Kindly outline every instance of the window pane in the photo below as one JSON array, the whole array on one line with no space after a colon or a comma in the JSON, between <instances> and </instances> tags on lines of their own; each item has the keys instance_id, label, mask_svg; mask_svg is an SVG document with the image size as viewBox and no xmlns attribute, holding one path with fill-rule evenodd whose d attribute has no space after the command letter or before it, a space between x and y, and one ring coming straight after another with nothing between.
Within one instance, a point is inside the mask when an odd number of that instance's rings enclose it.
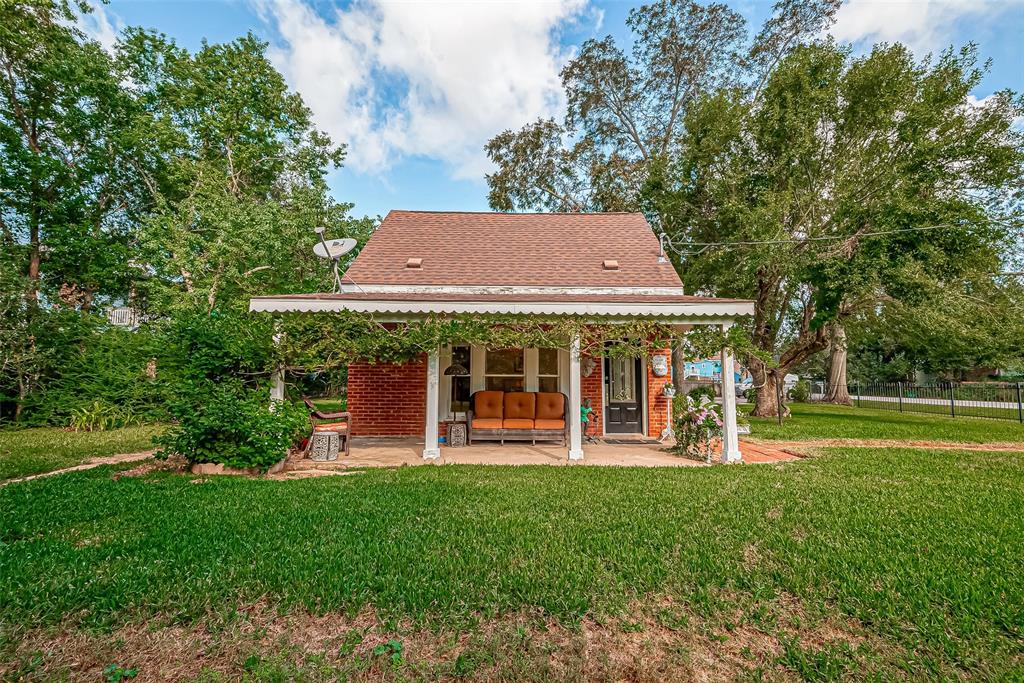
<instances>
[{"instance_id":1,"label":"window pane","mask_svg":"<svg viewBox=\"0 0 1024 683\"><path fill-rule=\"evenodd\" d=\"M500 349L498 350L487 350L486 355L485 374L490 375L522 375L524 371L524 354L522 349Z\"/></svg>"},{"instance_id":2,"label":"window pane","mask_svg":"<svg viewBox=\"0 0 1024 683\"><path fill-rule=\"evenodd\" d=\"M452 378L452 391L451 412L465 412L469 409L470 393L470 377L466 376L456 376Z\"/></svg>"},{"instance_id":3,"label":"window pane","mask_svg":"<svg viewBox=\"0 0 1024 683\"><path fill-rule=\"evenodd\" d=\"M558 375L558 349L540 348L538 351L538 375Z\"/></svg>"},{"instance_id":4,"label":"window pane","mask_svg":"<svg viewBox=\"0 0 1024 683\"><path fill-rule=\"evenodd\" d=\"M635 401L635 361L630 358L609 358L609 383L610 391L609 402L614 403L631 403Z\"/></svg>"},{"instance_id":5,"label":"window pane","mask_svg":"<svg viewBox=\"0 0 1024 683\"><path fill-rule=\"evenodd\" d=\"M540 392L559 392L559 384L558 377L538 377L538 388Z\"/></svg>"},{"instance_id":6,"label":"window pane","mask_svg":"<svg viewBox=\"0 0 1024 683\"><path fill-rule=\"evenodd\" d=\"M485 386L487 390L496 391L514 392L523 391L523 377L499 377L487 376Z\"/></svg>"}]
</instances>

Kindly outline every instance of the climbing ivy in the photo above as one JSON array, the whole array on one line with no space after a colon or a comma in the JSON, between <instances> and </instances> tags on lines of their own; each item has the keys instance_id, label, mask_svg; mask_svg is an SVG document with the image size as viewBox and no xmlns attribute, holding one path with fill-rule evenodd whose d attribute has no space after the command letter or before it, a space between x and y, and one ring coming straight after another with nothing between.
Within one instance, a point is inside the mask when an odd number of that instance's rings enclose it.
<instances>
[{"instance_id":1,"label":"climbing ivy","mask_svg":"<svg viewBox=\"0 0 1024 683\"><path fill-rule=\"evenodd\" d=\"M752 352L749 336L737 325L724 332L717 326L696 326L686 333L661 322L643 320L620 323L593 322L577 317L550 317L503 315L448 315L397 323L384 323L365 313L342 312L326 315L282 314L279 319L279 361L294 369L330 369L361 361L402 363L436 348L451 345L473 345L494 348L536 347L541 348L568 348L573 338L578 335L582 354L592 356L642 357L681 343L690 359L715 355L728 346L738 355ZM605 346L605 340L617 340L621 343Z\"/></svg>"}]
</instances>

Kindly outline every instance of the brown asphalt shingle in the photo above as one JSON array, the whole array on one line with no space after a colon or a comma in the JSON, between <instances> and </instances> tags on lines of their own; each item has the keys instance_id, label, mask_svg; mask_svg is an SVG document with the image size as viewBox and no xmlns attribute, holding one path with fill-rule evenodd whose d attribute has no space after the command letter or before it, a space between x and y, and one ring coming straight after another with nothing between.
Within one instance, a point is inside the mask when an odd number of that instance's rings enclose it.
<instances>
[{"instance_id":1,"label":"brown asphalt shingle","mask_svg":"<svg viewBox=\"0 0 1024 683\"><path fill-rule=\"evenodd\" d=\"M427 212L394 210L389 213L347 271L345 280L361 284L437 285L483 286L494 285L580 287L683 287L671 263L658 263L659 241L641 213L558 214L518 214L458 212ZM406 268L408 260L421 257L423 263L417 268ZM618 270L605 269L604 260L617 260Z\"/></svg>"}]
</instances>

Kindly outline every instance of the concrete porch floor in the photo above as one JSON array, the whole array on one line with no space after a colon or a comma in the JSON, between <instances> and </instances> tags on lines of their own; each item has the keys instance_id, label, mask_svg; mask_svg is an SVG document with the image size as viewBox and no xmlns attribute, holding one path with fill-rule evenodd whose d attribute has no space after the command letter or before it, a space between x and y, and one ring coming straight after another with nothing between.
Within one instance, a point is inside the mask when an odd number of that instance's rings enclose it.
<instances>
[{"instance_id":1,"label":"concrete porch floor","mask_svg":"<svg viewBox=\"0 0 1024 683\"><path fill-rule=\"evenodd\" d=\"M580 461L568 461L567 448L558 443L537 443L511 442L501 445L497 442L480 442L461 448L452 448L442 445L440 458L430 461L422 459L423 440L415 438L354 438L349 457L341 453L337 461L319 462L306 459L288 461L285 470L331 470L372 467L395 467L403 465L445 464L518 465L573 465L606 466L671 467L705 466L699 462L662 451L663 445L638 442L634 444L613 443L584 444L584 459ZM746 463L773 463L794 460L797 456L787 451L760 444L741 441L741 450Z\"/></svg>"}]
</instances>

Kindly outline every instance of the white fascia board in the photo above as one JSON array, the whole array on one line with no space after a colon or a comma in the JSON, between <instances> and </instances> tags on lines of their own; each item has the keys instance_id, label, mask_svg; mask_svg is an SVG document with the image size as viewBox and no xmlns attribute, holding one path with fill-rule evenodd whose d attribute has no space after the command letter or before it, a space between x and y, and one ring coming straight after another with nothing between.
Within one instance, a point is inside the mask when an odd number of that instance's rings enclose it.
<instances>
[{"instance_id":1,"label":"white fascia board","mask_svg":"<svg viewBox=\"0 0 1024 683\"><path fill-rule=\"evenodd\" d=\"M315 299L276 297L250 300L250 312L334 312L349 311L393 315L402 320L439 314L499 314L522 315L573 316L593 317L597 319L620 318L624 320L640 318L654 318L677 324L694 321L707 322L704 318L712 317L726 320L741 316L753 315L753 302L663 303L559 302L519 302L461 301L457 302L439 301L402 301Z\"/></svg>"},{"instance_id":2,"label":"white fascia board","mask_svg":"<svg viewBox=\"0 0 1024 683\"><path fill-rule=\"evenodd\" d=\"M682 295L686 293L683 287L582 287L497 285L409 285L387 284L356 284L343 282L340 291L348 293L354 292L367 293L457 294L469 296L483 294L506 294L511 295L520 294L585 295Z\"/></svg>"}]
</instances>

